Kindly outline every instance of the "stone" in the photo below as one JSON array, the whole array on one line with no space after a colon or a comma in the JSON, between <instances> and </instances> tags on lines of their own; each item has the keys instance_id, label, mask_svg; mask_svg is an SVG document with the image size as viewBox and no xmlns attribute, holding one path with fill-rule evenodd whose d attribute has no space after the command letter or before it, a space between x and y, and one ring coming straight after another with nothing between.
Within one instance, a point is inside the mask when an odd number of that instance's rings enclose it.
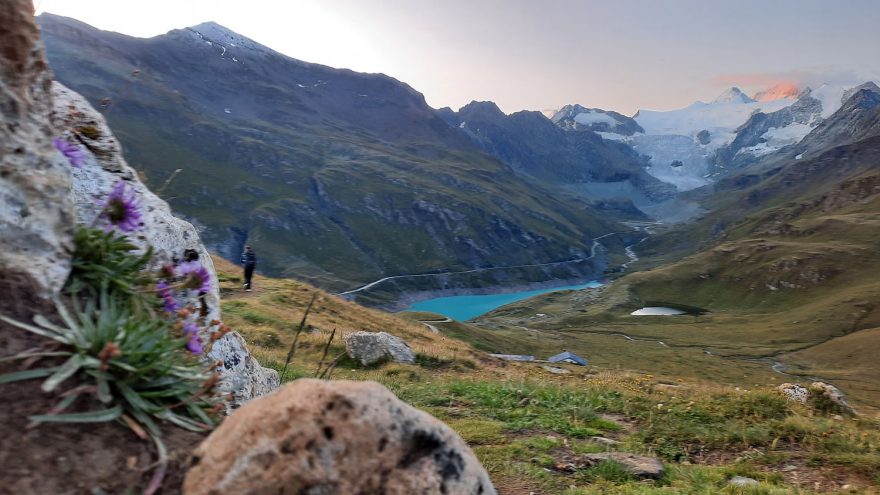
<instances>
[{"instance_id":1,"label":"stone","mask_svg":"<svg viewBox=\"0 0 880 495\"><path fill-rule=\"evenodd\" d=\"M810 391L802 385L789 383L783 383L777 387L777 390L785 396L788 400L805 404L810 396Z\"/></svg>"},{"instance_id":2,"label":"stone","mask_svg":"<svg viewBox=\"0 0 880 495\"><path fill-rule=\"evenodd\" d=\"M101 211L98 201L105 199L117 181L124 181L136 194L143 221L143 227L128 237L143 250L149 245L154 249L154 269L164 264L182 260L185 251L191 250L198 254L198 261L206 267L211 277L211 290L203 297L208 310L203 323L221 319L219 285L211 257L201 240L198 230L190 223L175 216L167 203L150 190L139 178L137 172L126 163L120 145L101 114L82 96L55 81L52 85L54 108L52 115L55 134L81 146L85 158L80 168L72 169L71 197L76 207L76 223L93 225ZM243 338L236 332L231 332L212 344L206 359L221 362L221 381L218 386L218 392L231 395L230 410L255 397L262 396L281 385L277 371L262 367L251 355ZM184 305L192 302L197 308L202 304L193 296L191 301L182 301Z\"/></svg>"},{"instance_id":3,"label":"stone","mask_svg":"<svg viewBox=\"0 0 880 495\"><path fill-rule=\"evenodd\" d=\"M64 156L54 148L52 140L56 137L50 121L52 102L50 89L51 77L33 15L31 0L9 0L0 11L0 37L3 41L3 48L0 52L0 234L0 285L49 298L61 290L70 272L73 231L73 203L69 195L71 180L71 168Z\"/></svg>"},{"instance_id":4,"label":"stone","mask_svg":"<svg viewBox=\"0 0 880 495\"><path fill-rule=\"evenodd\" d=\"M742 487L758 485L760 483L756 480L751 478L740 476L735 476L730 479L729 483L731 486Z\"/></svg>"},{"instance_id":5,"label":"stone","mask_svg":"<svg viewBox=\"0 0 880 495\"><path fill-rule=\"evenodd\" d=\"M551 366L545 365L540 366L545 370L551 373L556 374L569 374L570 372L569 370L562 368Z\"/></svg>"},{"instance_id":6,"label":"stone","mask_svg":"<svg viewBox=\"0 0 880 495\"><path fill-rule=\"evenodd\" d=\"M609 446L614 446L619 444L620 442L616 440L604 437L594 436L589 438L592 442L597 443L603 444Z\"/></svg>"},{"instance_id":7,"label":"stone","mask_svg":"<svg viewBox=\"0 0 880 495\"><path fill-rule=\"evenodd\" d=\"M809 393L813 396L830 403L833 409L846 414L854 415L855 411L848 403L845 398L843 393L836 387L830 384L822 382L815 382L810 385Z\"/></svg>"},{"instance_id":8,"label":"stone","mask_svg":"<svg viewBox=\"0 0 880 495\"><path fill-rule=\"evenodd\" d=\"M640 478L651 479L660 479L664 473L664 467L661 461L654 457L637 455L629 453L615 452L608 453L584 454L583 459L587 465L594 465L604 461L610 460L619 463L632 475Z\"/></svg>"},{"instance_id":9,"label":"stone","mask_svg":"<svg viewBox=\"0 0 880 495\"><path fill-rule=\"evenodd\" d=\"M332 381L301 379L287 384L273 394L249 402L215 429L194 452L194 464L187 473L183 492L188 495L289 493L294 494L433 494L490 495L496 492L487 474L470 449L453 430L428 414L403 403L387 389L376 382Z\"/></svg>"},{"instance_id":10,"label":"stone","mask_svg":"<svg viewBox=\"0 0 880 495\"><path fill-rule=\"evenodd\" d=\"M374 332L358 331L345 336L345 344L348 355L362 365L367 366L387 360L403 363L415 363L415 357L413 352L406 342L400 338L386 332Z\"/></svg>"}]
</instances>

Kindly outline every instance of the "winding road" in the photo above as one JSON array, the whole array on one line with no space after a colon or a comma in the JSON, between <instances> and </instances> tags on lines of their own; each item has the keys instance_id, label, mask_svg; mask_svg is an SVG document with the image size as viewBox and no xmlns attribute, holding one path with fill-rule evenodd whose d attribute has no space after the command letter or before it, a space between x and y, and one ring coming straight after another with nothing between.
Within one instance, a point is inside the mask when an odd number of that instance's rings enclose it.
<instances>
[{"instance_id":1,"label":"winding road","mask_svg":"<svg viewBox=\"0 0 880 495\"><path fill-rule=\"evenodd\" d=\"M593 239L590 257L544 263L529 264L506 266L479 268L460 271L427 273L419 274L405 274L385 277L354 289L334 294L336 296L343 296L353 294L367 290L380 284L392 280L406 278L434 277L439 276L474 273L496 270L521 268L549 266L571 263L580 263L588 261L592 259L596 256L597 249L601 246L600 240L615 235L640 231L644 228L640 226L636 226L631 230L621 231L608 233Z\"/></svg>"}]
</instances>

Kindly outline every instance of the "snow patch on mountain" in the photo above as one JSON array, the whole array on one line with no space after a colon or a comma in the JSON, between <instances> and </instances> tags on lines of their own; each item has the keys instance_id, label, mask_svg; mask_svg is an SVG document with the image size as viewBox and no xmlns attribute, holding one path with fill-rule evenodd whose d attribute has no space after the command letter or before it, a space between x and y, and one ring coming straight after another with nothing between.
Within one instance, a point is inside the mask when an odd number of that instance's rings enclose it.
<instances>
[{"instance_id":1,"label":"snow patch on mountain","mask_svg":"<svg viewBox=\"0 0 880 495\"><path fill-rule=\"evenodd\" d=\"M618 121L606 113L599 112L594 110L580 113L574 116L575 122L588 126L595 124L599 124L603 123L613 127L618 124Z\"/></svg>"},{"instance_id":2,"label":"snow patch on mountain","mask_svg":"<svg viewBox=\"0 0 880 495\"><path fill-rule=\"evenodd\" d=\"M678 110L665 111L640 110L634 118L643 129L647 135L675 135L695 137L701 130L708 130L711 137L708 144L702 145L706 151L711 151L731 141L735 135L736 129L746 121L752 114L760 111L765 113L772 112L790 105L795 101L786 99L767 102L745 101L724 101L712 103L696 102L689 106Z\"/></svg>"},{"instance_id":3,"label":"snow patch on mountain","mask_svg":"<svg viewBox=\"0 0 880 495\"><path fill-rule=\"evenodd\" d=\"M756 101L749 97L736 87L731 87L716 98L712 103L752 103Z\"/></svg>"},{"instance_id":4,"label":"snow patch on mountain","mask_svg":"<svg viewBox=\"0 0 880 495\"><path fill-rule=\"evenodd\" d=\"M756 145L739 150L739 153L748 153L754 156L762 156L780 149L780 148L800 142L815 126L815 124L794 123L783 127L771 128L765 133L761 137L764 141Z\"/></svg>"}]
</instances>

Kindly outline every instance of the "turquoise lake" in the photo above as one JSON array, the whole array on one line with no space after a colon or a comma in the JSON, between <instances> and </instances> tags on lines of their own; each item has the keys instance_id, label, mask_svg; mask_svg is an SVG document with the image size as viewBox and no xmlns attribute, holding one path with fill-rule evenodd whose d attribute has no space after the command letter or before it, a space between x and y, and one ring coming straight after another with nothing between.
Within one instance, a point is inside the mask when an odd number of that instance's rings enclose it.
<instances>
[{"instance_id":1,"label":"turquoise lake","mask_svg":"<svg viewBox=\"0 0 880 495\"><path fill-rule=\"evenodd\" d=\"M574 290L599 287L603 285L597 281L591 281L585 284L564 286L535 290L498 294L441 297L418 302L403 311L423 311L441 314L457 321L466 321L480 316L501 306L542 294L564 290Z\"/></svg>"}]
</instances>

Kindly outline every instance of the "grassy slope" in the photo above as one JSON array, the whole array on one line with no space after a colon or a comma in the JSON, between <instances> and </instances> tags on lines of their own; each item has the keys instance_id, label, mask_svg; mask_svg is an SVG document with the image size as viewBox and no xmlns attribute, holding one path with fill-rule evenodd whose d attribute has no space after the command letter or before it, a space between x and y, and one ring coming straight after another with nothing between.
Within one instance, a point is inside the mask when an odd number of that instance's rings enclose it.
<instances>
[{"instance_id":1,"label":"grassy slope","mask_svg":"<svg viewBox=\"0 0 880 495\"><path fill-rule=\"evenodd\" d=\"M442 320L433 314L395 316L345 302L300 282L257 277L253 294L240 291L240 268L216 258L223 296L224 320L245 335L254 354L266 365L281 368L304 308L315 293L320 295L307 323L315 329L301 337L286 380L313 375L330 332L335 327L341 333L362 329L388 331L407 339L419 356L417 366L389 364L363 369L344 359L333 373L334 378L380 381L409 403L426 410L447 423L471 445L502 494L540 493L577 495L596 494L744 493L726 486L733 475L751 476L761 482L749 494L767 494L832 492L847 483L864 493L879 493L880 435L871 419L837 421L800 405L792 406L764 387L743 391L690 379L671 379L608 369L604 366L570 367L567 375L551 374L535 364L511 364L494 360L449 335L484 334L485 330L459 323L432 323L448 336L435 334L415 319ZM648 483L633 480L613 464L570 470L557 469L584 453L601 452L610 448L589 439L596 434L623 442L612 449L658 455L667 463L667 474L658 482ZM504 341L489 333L479 346L490 350ZM339 333L328 355L333 356L343 351Z\"/></svg>"}]
</instances>

